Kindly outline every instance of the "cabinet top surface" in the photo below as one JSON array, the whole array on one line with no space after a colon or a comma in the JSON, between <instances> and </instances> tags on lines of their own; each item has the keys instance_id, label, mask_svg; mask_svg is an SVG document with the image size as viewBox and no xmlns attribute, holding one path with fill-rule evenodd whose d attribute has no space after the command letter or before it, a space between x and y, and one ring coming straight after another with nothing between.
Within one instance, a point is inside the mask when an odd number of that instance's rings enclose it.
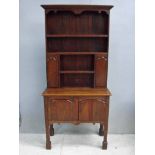
<instances>
[{"instance_id":1,"label":"cabinet top surface","mask_svg":"<svg viewBox=\"0 0 155 155\"><path fill-rule=\"evenodd\" d=\"M111 96L111 92L106 88L48 88L41 94L44 96Z\"/></svg>"},{"instance_id":2,"label":"cabinet top surface","mask_svg":"<svg viewBox=\"0 0 155 155\"><path fill-rule=\"evenodd\" d=\"M45 9L100 9L109 10L114 6L110 5L41 5L41 7L43 7Z\"/></svg>"}]
</instances>

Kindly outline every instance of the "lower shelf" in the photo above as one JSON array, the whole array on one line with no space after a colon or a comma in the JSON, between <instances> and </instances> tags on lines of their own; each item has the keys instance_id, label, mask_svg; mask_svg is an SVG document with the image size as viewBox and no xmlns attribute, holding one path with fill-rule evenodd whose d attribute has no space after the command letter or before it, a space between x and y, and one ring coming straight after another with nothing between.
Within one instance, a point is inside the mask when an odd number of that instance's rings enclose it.
<instances>
[{"instance_id":1,"label":"lower shelf","mask_svg":"<svg viewBox=\"0 0 155 155\"><path fill-rule=\"evenodd\" d=\"M57 89L51 88L53 89L48 89L43 93L44 99L45 118L46 130L46 147L47 149L51 149L51 145L50 136L54 135L54 131L53 126L54 123L72 123L76 125L80 124L81 123L100 123L99 135L105 136L102 145L102 149L107 149L107 140L108 124L109 102L109 96L111 95L108 89L100 88L94 88L90 89L86 88L81 89L77 88L65 88L67 89L59 88L55 88ZM103 130L103 124L104 126L104 133Z\"/></svg>"}]
</instances>

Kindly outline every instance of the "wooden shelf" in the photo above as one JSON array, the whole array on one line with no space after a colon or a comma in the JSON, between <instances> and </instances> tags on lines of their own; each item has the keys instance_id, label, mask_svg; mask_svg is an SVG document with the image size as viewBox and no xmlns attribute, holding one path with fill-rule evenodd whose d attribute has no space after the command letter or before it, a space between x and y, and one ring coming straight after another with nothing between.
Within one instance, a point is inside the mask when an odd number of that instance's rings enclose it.
<instances>
[{"instance_id":1,"label":"wooden shelf","mask_svg":"<svg viewBox=\"0 0 155 155\"><path fill-rule=\"evenodd\" d=\"M62 8L62 10L54 13L53 11L47 10L45 15L46 17L46 32L45 36L46 44L46 54L47 60L56 60L54 61L47 61L47 76L48 80L47 87L87 87L91 88L98 87L106 87L107 81L107 64L108 62L102 59L104 61L96 61L99 59L104 58L104 57L108 59L109 32L109 12L106 14L99 10L99 14L90 10L85 10L85 8L82 12L79 10L74 11L79 15L73 15L72 8L70 12ZM89 22L91 18L91 23Z\"/></svg>"},{"instance_id":2,"label":"wooden shelf","mask_svg":"<svg viewBox=\"0 0 155 155\"><path fill-rule=\"evenodd\" d=\"M67 55L88 55L101 54L106 54L109 52L47 52L47 54L52 54L56 55L54 54Z\"/></svg>"},{"instance_id":3,"label":"wooden shelf","mask_svg":"<svg viewBox=\"0 0 155 155\"><path fill-rule=\"evenodd\" d=\"M51 38L59 38L63 37L61 38L72 37L78 37L76 38L80 37L84 37L88 38L91 37L89 38L93 37L97 38L95 37L108 37L108 35L104 34L47 34L46 37Z\"/></svg>"},{"instance_id":4,"label":"wooden shelf","mask_svg":"<svg viewBox=\"0 0 155 155\"><path fill-rule=\"evenodd\" d=\"M48 88L41 94L44 96L96 96L94 97L99 96L111 96L111 92L106 88L83 88L79 87L81 88Z\"/></svg>"},{"instance_id":5,"label":"wooden shelf","mask_svg":"<svg viewBox=\"0 0 155 155\"><path fill-rule=\"evenodd\" d=\"M95 72L93 71L89 71L75 70L66 70L58 72L61 74L80 74L78 73L83 74L93 74Z\"/></svg>"}]
</instances>

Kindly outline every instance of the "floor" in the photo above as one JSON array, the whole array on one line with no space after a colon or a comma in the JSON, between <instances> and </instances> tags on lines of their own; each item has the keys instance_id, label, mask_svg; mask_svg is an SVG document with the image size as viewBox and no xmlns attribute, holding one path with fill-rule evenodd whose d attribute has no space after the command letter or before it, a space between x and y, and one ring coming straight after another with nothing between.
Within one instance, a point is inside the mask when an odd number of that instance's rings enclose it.
<instances>
[{"instance_id":1,"label":"floor","mask_svg":"<svg viewBox=\"0 0 155 155\"><path fill-rule=\"evenodd\" d=\"M82 133L70 132L72 133L66 132L67 133L62 132L64 133L55 133L55 135L51 137L52 146L52 150L46 150L45 147L45 134L20 134L20 147L19 154L22 155L104 155L102 154L109 155L134 155L134 135L130 135L124 134L126 135L121 135L109 134L108 137L108 148L107 150L103 150L102 151L101 146L103 139L103 137L98 135L97 133L89 133L91 132L86 133Z\"/></svg>"}]
</instances>

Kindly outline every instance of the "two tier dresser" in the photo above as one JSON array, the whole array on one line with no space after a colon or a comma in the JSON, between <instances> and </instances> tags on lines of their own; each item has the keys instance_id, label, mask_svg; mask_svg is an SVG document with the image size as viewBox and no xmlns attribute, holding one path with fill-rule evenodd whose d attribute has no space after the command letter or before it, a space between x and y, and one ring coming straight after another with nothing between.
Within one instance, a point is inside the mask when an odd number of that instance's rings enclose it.
<instances>
[{"instance_id":1,"label":"two tier dresser","mask_svg":"<svg viewBox=\"0 0 155 155\"><path fill-rule=\"evenodd\" d=\"M46 126L46 149L51 149L51 145L50 136L54 136L54 130L53 123L71 123L75 124L86 123L100 123L99 135L103 137L102 149L107 149L108 118L109 112L109 98L111 94L107 87L108 60L109 36L110 14L110 9L114 6L106 5L40 5L44 8L45 14L45 30L46 52L46 63L47 83L47 87L42 94L44 98L45 128Z\"/></svg>"}]
</instances>

